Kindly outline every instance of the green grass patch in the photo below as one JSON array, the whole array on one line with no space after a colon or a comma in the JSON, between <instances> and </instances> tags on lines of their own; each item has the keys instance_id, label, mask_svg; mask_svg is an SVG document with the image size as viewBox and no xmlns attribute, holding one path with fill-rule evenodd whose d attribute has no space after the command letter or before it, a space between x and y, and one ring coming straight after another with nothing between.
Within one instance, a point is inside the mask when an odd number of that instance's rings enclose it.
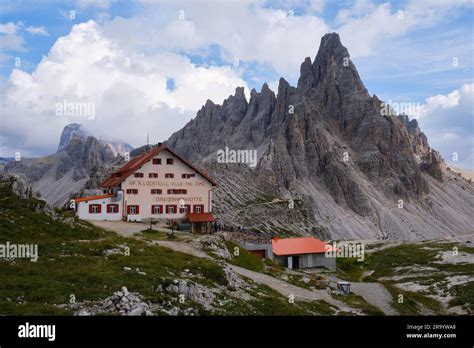
<instances>
[{"instance_id":1,"label":"green grass patch","mask_svg":"<svg viewBox=\"0 0 474 348\"><path fill-rule=\"evenodd\" d=\"M317 276L312 274L298 275L289 273L291 274L286 274L287 278L287 282L296 286L310 290L315 289L324 290L328 285L323 276ZM302 279L306 278L306 280Z\"/></svg>"},{"instance_id":2,"label":"green grass patch","mask_svg":"<svg viewBox=\"0 0 474 348\"><path fill-rule=\"evenodd\" d=\"M36 211L45 203L34 199L22 200L13 195L5 183L0 184L0 243L21 244L38 244L39 257L37 262L32 262L28 259L0 260L0 314L11 315L36 314L68 314L67 310L60 309L54 305L68 303L71 295L75 295L77 303L86 300L95 301L109 296L124 285L132 292L138 292L151 302L161 302L165 297L163 293L153 291L163 278L179 278L186 268L195 276L205 280L207 284L215 287L227 284L222 267L212 260L206 260L134 239L120 237L113 233L105 231L85 222L78 221L68 224ZM136 268L147 274L143 276L137 272ZM123 267L130 267L133 271L126 271ZM17 298L22 298L23 303L17 303ZM129 253L125 252L128 247Z\"/></svg>"},{"instance_id":3,"label":"green grass patch","mask_svg":"<svg viewBox=\"0 0 474 348\"><path fill-rule=\"evenodd\" d=\"M297 298L291 303L288 298L283 296L274 290L262 284L259 289L259 293L257 296L257 300L251 301L250 303L255 315L333 315L335 311L334 307L324 301L308 301ZM266 294L261 296L262 290Z\"/></svg>"},{"instance_id":4,"label":"green grass patch","mask_svg":"<svg viewBox=\"0 0 474 348\"><path fill-rule=\"evenodd\" d=\"M441 303L419 292L413 292L402 290L390 284L386 283L384 285L391 294L393 298L391 305L396 310L402 315L422 315L433 314L442 315L447 313ZM399 303L399 295L403 295L403 302Z\"/></svg>"},{"instance_id":5,"label":"green grass patch","mask_svg":"<svg viewBox=\"0 0 474 348\"><path fill-rule=\"evenodd\" d=\"M336 272L337 276L341 278L346 280L358 282L361 278L364 272L367 268L366 263L369 256L365 254L365 261L360 262L355 258L338 258L336 263L337 267Z\"/></svg>"},{"instance_id":6,"label":"green grass patch","mask_svg":"<svg viewBox=\"0 0 474 348\"><path fill-rule=\"evenodd\" d=\"M251 253L237 244L231 241L225 241L226 248L233 256L229 263L254 271L259 272L263 272L263 259ZM239 255L234 255L234 251L237 246L239 251Z\"/></svg>"},{"instance_id":7,"label":"green grass patch","mask_svg":"<svg viewBox=\"0 0 474 348\"><path fill-rule=\"evenodd\" d=\"M345 295L337 294L332 296L334 297L350 306L350 307L357 308L362 310L364 314L368 315L372 315L383 316L384 314L379 308L372 305L365 301L364 297L351 293L349 295Z\"/></svg>"},{"instance_id":8,"label":"green grass patch","mask_svg":"<svg viewBox=\"0 0 474 348\"><path fill-rule=\"evenodd\" d=\"M452 295L456 297L449 301L449 307L460 306L464 309L470 314L474 314L474 282L469 282L462 284L453 286L451 289Z\"/></svg>"},{"instance_id":9,"label":"green grass patch","mask_svg":"<svg viewBox=\"0 0 474 348\"><path fill-rule=\"evenodd\" d=\"M145 239L154 240L180 240L181 238L175 232L171 235L164 231L146 229L146 230L141 231L134 234L134 235L145 238Z\"/></svg>"}]
</instances>

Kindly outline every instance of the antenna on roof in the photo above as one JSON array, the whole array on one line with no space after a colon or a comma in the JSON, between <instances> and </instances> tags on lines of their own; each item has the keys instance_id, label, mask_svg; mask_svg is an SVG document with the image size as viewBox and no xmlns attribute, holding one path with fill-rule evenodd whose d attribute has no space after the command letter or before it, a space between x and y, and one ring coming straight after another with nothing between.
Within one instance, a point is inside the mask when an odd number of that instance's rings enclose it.
<instances>
[{"instance_id":1,"label":"antenna on roof","mask_svg":"<svg viewBox=\"0 0 474 348\"><path fill-rule=\"evenodd\" d=\"M146 148L148 152L149 149L149 133L147 133L147 143Z\"/></svg>"}]
</instances>

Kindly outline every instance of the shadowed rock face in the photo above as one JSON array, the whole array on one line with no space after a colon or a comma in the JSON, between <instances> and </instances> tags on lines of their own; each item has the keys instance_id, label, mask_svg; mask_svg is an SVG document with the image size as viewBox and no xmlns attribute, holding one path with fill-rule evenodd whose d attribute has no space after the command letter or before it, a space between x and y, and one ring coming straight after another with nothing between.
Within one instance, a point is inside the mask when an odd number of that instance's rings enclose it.
<instances>
[{"instance_id":1,"label":"shadowed rock face","mask_svg":"<svg viewBox=\"0 0 474 348\"><path fill-rule=\"evenodd\" d=\"M237 88L235 94L224 101L222 105L217 105L208 100L193 120L169 138L167 144L191 160L207 162L217 160L217 151L227 146L234 149L258 149L259 163L253 174L253 182L268 193L281 197L300 197L314 212L314 225L320 225L322 207L318 207L318 195L329 196L336 205L350 209L355 215L371 221L375 230L385 238L388 234L382 229L383 219L378 212L381 202L395 204L400 199L411 202L423 202L430 192L427 174L441 183L443 179L442 160L438 153L430 149L425 135L421 132L416 121L404 116L383 115L381 101L375 96L370 96L338 35L333 33L323 36L317 55L313 62L307 57L302 64L297 88L290 86L284 79L280 79L277 96L264 84L260 92L251 90L249 103L245 98L242 88ZM211 174L228 169L221 166L209 166ZM237 167L227 175L240 175ZM395 231L389 238L397 238ZM309 187L314 188L316 192L310 193ZM330 210L323 215L332 215ZM232 209L226 204L226 209Z\"/></svg>"}]
</instances>

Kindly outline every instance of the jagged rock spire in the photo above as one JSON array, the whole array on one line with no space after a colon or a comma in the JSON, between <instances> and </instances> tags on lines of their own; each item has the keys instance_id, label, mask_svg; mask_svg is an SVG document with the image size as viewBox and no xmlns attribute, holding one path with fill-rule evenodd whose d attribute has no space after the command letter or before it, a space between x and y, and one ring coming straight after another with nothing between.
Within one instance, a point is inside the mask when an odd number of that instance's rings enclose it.
<instances>
[{"instance_id":1,"label":"jagged rock spire","mask_svg":"<svg viewBox=\"0 0 474 348\"><path fill-rule=\"evenodd\" d=\"M326 88L327 85L337 85L341 93L341 97L345 97L354 93L358 93L364 97L369 97L368 93L358 73L356 68L350 59L349 51L343 46L337 33L329 33L322 37L319 49L315 59L312 65L310 58L306 58L302 64L300 70L301 74L298 83L298 89L304 93L313 88Z\"/></svg>"}]
</instances>

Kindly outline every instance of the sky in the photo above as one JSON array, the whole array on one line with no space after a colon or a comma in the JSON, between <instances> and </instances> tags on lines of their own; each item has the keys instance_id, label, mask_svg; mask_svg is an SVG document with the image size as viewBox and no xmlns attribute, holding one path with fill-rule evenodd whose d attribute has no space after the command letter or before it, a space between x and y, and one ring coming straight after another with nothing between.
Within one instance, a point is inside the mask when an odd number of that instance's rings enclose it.
<instances>
[{"instance_id":1,"label":"sky","mask_svg":"<svg viewBox=\"0 0 474 348\"><path fill-rule=\"evenodd\" d=\"M416 118L433 148L441 152L447 163L474 170L474 87L473 80L474 42L474 7L472 1L456 0L423 0L387 1L354 0L258 1L237 0L209 1L161 1L63 0L16 1L0 0L0 157L12 157L19 151L23 157L44 156L56 151L61 131L68 123L81 123L93 134L106 140L123 140L136 147L145 144L148 132L152 143L163 141L189 121L208 99L220 104L240 86L244 86L247 97L252 87L259 91L265 81L275 92L280 76L296 86L300 66L306 57L315 58L322 35L329 32L338 32L369 92Z\"/></svg>"}]
</instances>

